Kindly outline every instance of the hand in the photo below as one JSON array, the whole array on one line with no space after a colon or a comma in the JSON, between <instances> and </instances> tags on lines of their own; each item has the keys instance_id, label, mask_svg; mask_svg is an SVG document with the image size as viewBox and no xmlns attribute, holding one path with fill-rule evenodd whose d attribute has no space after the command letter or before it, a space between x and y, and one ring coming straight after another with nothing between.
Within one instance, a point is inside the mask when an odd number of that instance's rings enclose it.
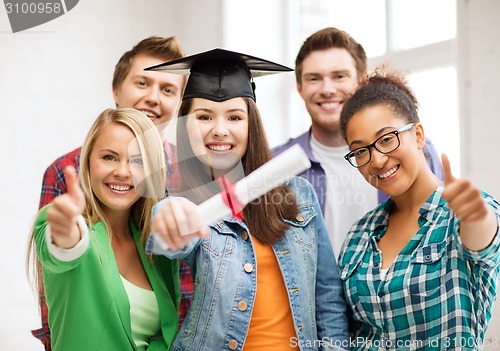
<instances>
[{"instance_id":1,"label":"hand","mask_svg":"<svg viewBox=\"0 0 500 351\"><path fill-rule=\"evenodd\" d=\"M76 245L81 238L80 230L77 224L77 218L85 209L86 203L84 195L78 183L78 179L75 167L69 166L64 169L64 174L68 192L57 197L53 200L52 205L47 211L47 220L51 229L52 239L54 244L62 248L70 248Z\"/></svg>"},{"instance_id":2,"label":"hand","mask_svg":"<svg viewBox=\"0 0 500 351\"><path fill-rule=\"evenodd\" d=\"M164 244L170 249L175 251L184 247L195 235L205 239L210 233L209 227L201 228L200 221L196 205L190 201L184 198L172 198L154 217L152 223L152 231L154 236L159 239L160 245Z\"/></svg>"},{"instance_id":3,"label":"hand","mask_svg":"<svg viewBox=\"0 0 500 351\"><path fill-rule=\"evenodd\" d=\"M471 223L485 218L488 213L488 208L478 188L476 188L468 179L456 179L452 174L449 161L446 155L442 153L442 160L444 175L444 190L442 195L444 200L448 201L448 206L463 223Z\"/></svg>"}]
</instances>

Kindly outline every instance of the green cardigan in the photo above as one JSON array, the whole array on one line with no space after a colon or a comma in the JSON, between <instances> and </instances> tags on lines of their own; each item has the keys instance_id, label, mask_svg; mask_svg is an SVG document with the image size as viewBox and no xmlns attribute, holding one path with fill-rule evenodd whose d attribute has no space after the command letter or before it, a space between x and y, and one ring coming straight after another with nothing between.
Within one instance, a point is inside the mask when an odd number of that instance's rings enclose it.
<instances>
[{"instance_id":1,"label":"green cardigan","mask_svg":"<svg viewBox=\"0 0 500 351\"><path fill-rule=\"evenodd\" d=\"M89 247L82 256L70 262L63 262L50 255L45 241L46 217L47 206L39 213L34 230L37 257L42 264L42 273L46 300L49 312L48 319L51 332L52 347L53 351L113 351L138 350L132 338L128 296L121 280L113 250L103 222L97 222L89 232ZM134 224L130 221L137 248L146 273L156 295L160 311L162 336L151 339L148 351L168 350L176 335L178 320L178 308L180 300L178 261L161 256L154 256L153 263L149 261L139 238L140 234Z\"/></svg>"}]
</instances>

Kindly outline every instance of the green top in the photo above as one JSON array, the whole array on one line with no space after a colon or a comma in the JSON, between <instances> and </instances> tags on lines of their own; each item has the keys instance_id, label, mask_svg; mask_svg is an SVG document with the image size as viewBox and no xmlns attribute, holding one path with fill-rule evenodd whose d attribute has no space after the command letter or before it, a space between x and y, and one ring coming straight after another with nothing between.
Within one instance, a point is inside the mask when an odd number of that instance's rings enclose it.
<instances>
[{"instance_id":1,"label":"green top","mask_svg":"<svg viewBox=\"0 0 500 351\"><path fill-rule=\"evenodd\" d=\"M160 330L160 316L158 304L154 292L137 286L130 282L122 276L121 277L124 287L128 295L130 306L130 312L132 336L135 343L139 351L145 351L149 345L149 339L151 335L157 335Z\"/></svg>"},{"instance_id":2,"label":"green top","mask_svg":"<svg viewBox=\"0 0 500 351\"><path fill-rule=\"evenodd\" d=\"M35 225L35 237L37 257L42 264L42 274L46 299L49 312L48 320L51 333L53 351L100 351L111 351L138 350L132 335L129 298L121 280L114 254L104 223L100 222L96 223L89 232L90 238L89 247L81 257L69 262L60 261L50 254L45 241L46 217L47 206L40 212ZM154 256L150 262L140 241L140 234L131 219L130 223L140 257L156 297L160 314L162 336L150 338L148 351L168 350L176 335L178 320L178 308L180 299L178 263L161 256Z\"/></svg>"}]
</instances>

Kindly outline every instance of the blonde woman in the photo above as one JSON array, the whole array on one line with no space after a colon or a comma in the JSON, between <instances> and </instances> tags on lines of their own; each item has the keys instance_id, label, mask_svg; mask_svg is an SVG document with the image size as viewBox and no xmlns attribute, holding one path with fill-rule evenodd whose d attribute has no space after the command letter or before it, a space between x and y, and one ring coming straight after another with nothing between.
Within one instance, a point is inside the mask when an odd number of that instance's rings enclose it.
<instances>
[{"instance_id":1,"label":"blonde woman","mask_svg":"<svg viewBox=\"0 0 500 351\"><path fill-rule=\"evenodd\" d=\"M48 307L53 350L106 350L168 350L176 333L179 298L178 263L163 257L148 257L144 249L145 240L150 230L151 208L163 196L166 184L164 152L159 134L151 120L143 113L130 108L104 110L92 126L83 144L78 177L73 167L66 167L65 176L68 192L55 198L53 202L41 209L36 220L30 247L41 264L41 275L37 279L42 278Z\"/></svg>"}]
</instances>

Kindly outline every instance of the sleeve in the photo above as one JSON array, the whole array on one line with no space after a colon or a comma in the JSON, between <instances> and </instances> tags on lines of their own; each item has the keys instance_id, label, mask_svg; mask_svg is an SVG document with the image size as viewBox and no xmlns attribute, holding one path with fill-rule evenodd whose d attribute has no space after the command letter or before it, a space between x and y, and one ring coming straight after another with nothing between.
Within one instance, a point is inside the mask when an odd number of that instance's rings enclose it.
<instances>
[{"instance_id":1,"label":"sleeve","mask_svg":"<svg viewBox=\"0 0 500 351\"><path fill-rule=\"evenodd\" d=\"M78 148L60 157L51 164L46 170L43 177L39 208L41 208L51 202L56 197L68 191L67 190L63 169L68 166L74 166L78 173L78 167L79 165L81 148Z\"/></svg>"},{"instance_id":2,"label":"sleeve","mask_svg":"<svg viewBox=\"0 0 500 351\"><path fill-rule=\"evenodd\" d=\"M500 238L499 234L500 220L500 205L492 196L485 192L481 192L486 203L493 208L497 218L497 231L490 245L482 250L478 251L471 251L464 247L460 239L459 232L459 220L455 220L455 230L453 231L456 236L456 240L460 243L459 249L461 254L467 259L477 263L480 263L485 266L494 267L500 263Z\"/></svg>"},{"instance_id":3,"label":"sleeve","mask_svg":"<svg viewBox=\"0 0 500 351\"><path fill-rule=\"evenodd\" d=\"M345 345L348 343L349 338L348 327L347 308L344 296L342 283L340 279L338 267L329 238L317 197L311 185L309 185L314 209L318 213L315 220L318 250L317 255L316 296L316 321L319 340L328 340ZM326 343L324 349L330 349Z\"/></svg>"},{"instance_id":4,"label":"sleeve","mask_svg":"<svg viewBox=\"0 0 500 351\"><path fill-rule=\"evenodd\" d=\"M428 164L433 173L441 180L443 180L444 176L440 157L434 145L430 139L426 138L426 142L423 151Z\"/></svg>"},{"instance_id":5,"label":"sleeve","mask_svg":"<svg viewBox=\"0 0 500 351\"><path fill-rule=\"evenodd\" d=\"M39 208L43 207L49 203L56 197L67 191L63 172L58 162L54 162L52 165L47 168L44 174L42 182L41 196L40 197Z\"/></svg>"},{"instance_id":6,"label":"sleeve","mask_svg":"<svg viewBox=\"0 0 500 351\"><path fill-rule=\"evenodd\" d=\"M200 237L195 237L187 244L180 250L175 251L167 248L165 243L161 242L159 238L154 235L152 232L148 239L146 246L146 252L151 253L157 255L163 255L171 259L183 259L190 255L193 251L198 245L201 241ZM154 205L152 212L152 217L153 219L169 201L173 198L171 197L164 199Z\"/></svg>"},{"instance_id":7,"label":"sleeve","mask_svg":"<svg viewBox=\"0 0 500 351\"><path fill-rule=\"evenodd\" d=\"M90 240L87 239L88 244L86 245L86 249L81 253L79 257L69 261L62 260L53 255L47 243L47 229L48 225L46 212L50 205L42 208L36 220L34 228L34 235L37 259L39 259L44 269L48 270L54 273L62 273L70 270L80 265L80 264L85 257L89 250L88 249L90 245ZM59 250L70 251L74 249L66 250L58 248ZM80 248L76 250L82 250Z\"/></svg>"},{"instance_id":8,"label":"sleeve","mask_svg":"<svg viewBox=\"0 0 500 351\"><path fill-rule=\"evenodd\" d=\"M68 249L62 248L55 245L52 240L51 229L49 224L47 224L46 229L46 244L47 244L49 253L57 259L61 261L68 262L72 261L78 258L84 254L88 248L89 244L89 240L88 229L83 216L79 215L77 221L81 234L81 238L79 242L72 248Z\"/></svg>"}]
</instances>

